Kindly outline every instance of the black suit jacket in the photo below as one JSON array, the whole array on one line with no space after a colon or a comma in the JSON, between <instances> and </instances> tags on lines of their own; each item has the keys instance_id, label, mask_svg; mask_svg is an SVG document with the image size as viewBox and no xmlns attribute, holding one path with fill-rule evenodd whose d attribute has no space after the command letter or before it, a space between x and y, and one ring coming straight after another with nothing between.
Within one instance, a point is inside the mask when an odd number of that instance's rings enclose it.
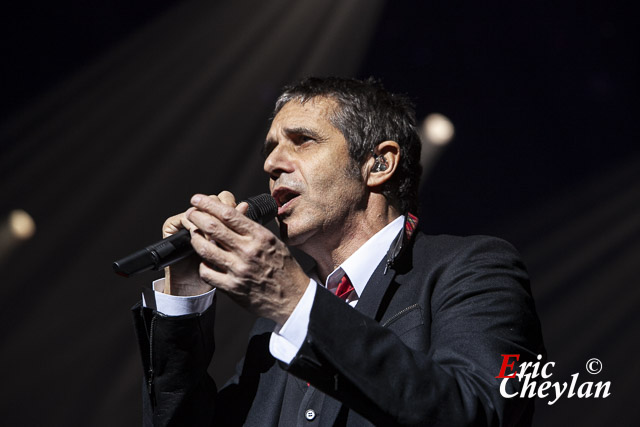
<instances>
[{"instance_id":1,"label":"black suit jacket","mask_svg":"<svg viewBox=\"0 0 640 427\"><path fill-rule=\"evenodd\" d=\"M145 424L156 425L408 425L459 426L470 425L530 425L533 412L533 400L517 398L507 399L500 396L498 375L503 354L520 354L520 361L531 360L544 353L540 327L530 290L527 273L516 250L503 240L487 237L429 236L419 233L393 262L382 261L375 271L354 309L322 287L318 287L311 312L307 337L301 349L289 366L271 357L268 346L274 322L260 318L253 329L245 358L239 363L237 373L219 392L206 371L214 351L213 330L215 305L201 315L169 317L136 306L134 312L145 372L143 399ZM518 389L517 381L509 381L509 391Z\"/></svg>"}]
</instances>

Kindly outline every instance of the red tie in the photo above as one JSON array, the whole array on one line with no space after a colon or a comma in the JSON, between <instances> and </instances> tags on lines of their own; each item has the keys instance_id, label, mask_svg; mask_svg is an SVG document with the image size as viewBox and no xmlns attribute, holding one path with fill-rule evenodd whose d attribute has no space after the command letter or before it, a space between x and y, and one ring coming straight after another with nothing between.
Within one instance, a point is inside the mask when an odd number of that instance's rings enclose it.
<instances>
[{"instance_id":1,"label":"red tie","mask_svg":"<svg viewBox=\"0 0 640 427\"><path fill-rule=\"evenodd\" d=\"M342 278L337 287L335 294L341 299L346 301L347 298L354 289L354 288L346 274Z\"/></svg>"}]
</instances>

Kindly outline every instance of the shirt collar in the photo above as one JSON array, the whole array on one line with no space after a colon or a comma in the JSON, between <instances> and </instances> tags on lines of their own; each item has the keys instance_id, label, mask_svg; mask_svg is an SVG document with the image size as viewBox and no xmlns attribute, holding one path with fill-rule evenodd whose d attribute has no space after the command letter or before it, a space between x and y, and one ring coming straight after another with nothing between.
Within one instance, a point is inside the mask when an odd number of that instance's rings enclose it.
<instances>
[{"instance_id":1,"label":"shirt collar","mask_svg":"<svg viewBox=\"0 0 640 427\"><path fill-rule=\"evenodd\" d=\"M401 215L379 231L360 247L335 270L327 277L326 284L327 288L331 289L337 285L342 276L346 273L350 280L359 298L365 287L379 263L386 256L390 246L396 237L404 227L405 217Z\"/></svg>"}]
</instances>

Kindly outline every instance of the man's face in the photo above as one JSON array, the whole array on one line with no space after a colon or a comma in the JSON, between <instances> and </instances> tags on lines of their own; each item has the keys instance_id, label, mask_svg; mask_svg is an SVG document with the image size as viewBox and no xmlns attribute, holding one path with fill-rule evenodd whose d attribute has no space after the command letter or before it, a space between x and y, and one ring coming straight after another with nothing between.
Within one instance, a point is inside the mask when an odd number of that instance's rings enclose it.
<instances>
[{"instance_id":1,"label":"man's face","mask_svg":"<svg viewBox=\"0 0 640 427\"><path fill-rule=\"evenodd\" d=\"M322 244L344 232L351 212L362 206L365 194L365 185L359 174L359 170L350 161L347 142L341 132L330 123L329 118L336 104L328 98L314 98L303 104L296 100L288 102L276 115L266 138L264 170L270 175L270 189L279 206L278 215L282 239L287 243L305 250L309 245Z\"/></svg>"}]
</instances>

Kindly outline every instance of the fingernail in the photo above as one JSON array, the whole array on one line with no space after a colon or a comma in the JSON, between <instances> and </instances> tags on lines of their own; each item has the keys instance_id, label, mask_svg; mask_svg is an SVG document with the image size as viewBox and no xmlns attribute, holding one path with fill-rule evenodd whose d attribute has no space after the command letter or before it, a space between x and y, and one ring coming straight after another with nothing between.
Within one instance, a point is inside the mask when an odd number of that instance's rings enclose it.
<instances>
[{"instance_id":1,"label":"fingernail","mask_svg":"<svg viewBox=\"0 0 640 427\"><path fill-rule=\"evenodd\" d=\"M193 204L196 204L200 202L201 198L201 196L199 195L194 195L191 200L192 205Z\"/></svg>"}]
</instances>

